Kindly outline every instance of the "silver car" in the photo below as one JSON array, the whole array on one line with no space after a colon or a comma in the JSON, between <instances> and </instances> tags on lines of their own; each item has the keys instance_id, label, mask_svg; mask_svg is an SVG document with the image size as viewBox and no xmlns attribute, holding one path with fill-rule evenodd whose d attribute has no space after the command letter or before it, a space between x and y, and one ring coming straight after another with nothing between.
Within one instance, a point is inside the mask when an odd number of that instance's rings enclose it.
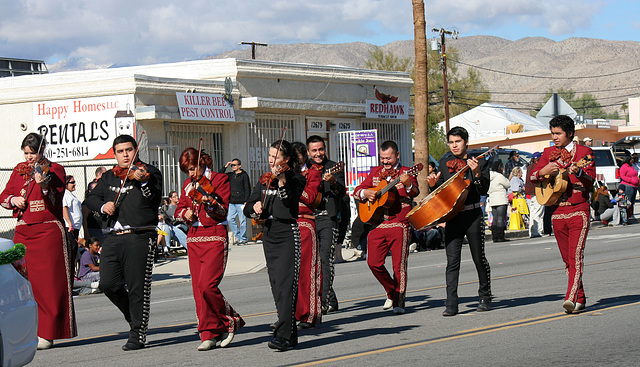
<instances>
[{"instance_id":1,"label":"silver car","mask_svg":"<svg viewBox=\"0 0 640 367\"><path fill-rule=\"evenodd\" d=\"M32 361L36 352L38 340L37 335L37 305L33 296L31 285L27 279L24 267L24 258L11 263L5 264L0 263L0 366L4 367L25 365ZM12 250L14 243L10 240L0 238L0 253Z\"/></svg>"}]
</instances>

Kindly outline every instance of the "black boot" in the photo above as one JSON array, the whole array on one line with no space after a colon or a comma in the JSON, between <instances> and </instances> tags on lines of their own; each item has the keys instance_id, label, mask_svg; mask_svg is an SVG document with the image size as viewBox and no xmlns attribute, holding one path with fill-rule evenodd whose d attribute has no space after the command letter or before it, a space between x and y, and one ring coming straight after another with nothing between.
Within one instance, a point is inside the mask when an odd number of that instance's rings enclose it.
<instances>
[{"instance_id":1,"label":"black boot","mask_svg":"<svg viewBox=\"0 0 640 367\"><path fill-rule=\"evenodd\" d=\"M498 242L498 228L494 225L490 228L491 230L491 234L493 243L494 242Z\"/></svg>"},{"instance_id":2,"label":"black boot","mask_svg":"<svg viewBox=\"0 0 640 367\"><path fill-rule=\"evenodd\" d=\"M493 241L496 242L505 242L509 241L509 240L505 238L505 229L506 228L502 227L498 229L497 230L497 239Z\"/></svg>"}]
</instances>

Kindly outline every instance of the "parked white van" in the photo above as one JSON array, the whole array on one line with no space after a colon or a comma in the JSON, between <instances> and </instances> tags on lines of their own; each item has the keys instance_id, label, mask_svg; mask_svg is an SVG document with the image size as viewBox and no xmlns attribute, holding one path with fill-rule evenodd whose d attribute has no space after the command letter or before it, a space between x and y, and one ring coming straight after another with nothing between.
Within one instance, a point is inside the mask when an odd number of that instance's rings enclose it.
<instances>
[{"instance_id":1,"label":"parked white van","mask_svg":"<svg viewBox=\"0 0 640 367\"><path fill-rule=\"evenodd\" d=\"M614 190L611 192L615 192L620 181L619 170L618 164L617 164L614 153L611 147L592 147L594 155L596 167L596 180L599 181L605 182L609 190Z\"/></svg>"}]
</instances>

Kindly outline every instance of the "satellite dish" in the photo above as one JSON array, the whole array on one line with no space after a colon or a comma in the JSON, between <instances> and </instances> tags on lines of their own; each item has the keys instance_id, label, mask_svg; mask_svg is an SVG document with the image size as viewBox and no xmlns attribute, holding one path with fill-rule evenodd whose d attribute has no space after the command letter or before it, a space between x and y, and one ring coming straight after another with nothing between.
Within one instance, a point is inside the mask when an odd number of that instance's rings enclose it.
<instances>
[{"instance_id":1,"label":"satellite dish","mask_svg":"<svg viewBox=\"0 0 640 367\"><path fill-rule=\"evenodd\" d=\"M224 82L225 88L224 98L232 107L234 104L234 102L232 94L233 87L233 83L231 78L230 77L226 77Z\"/></svg>"}]
</instances>

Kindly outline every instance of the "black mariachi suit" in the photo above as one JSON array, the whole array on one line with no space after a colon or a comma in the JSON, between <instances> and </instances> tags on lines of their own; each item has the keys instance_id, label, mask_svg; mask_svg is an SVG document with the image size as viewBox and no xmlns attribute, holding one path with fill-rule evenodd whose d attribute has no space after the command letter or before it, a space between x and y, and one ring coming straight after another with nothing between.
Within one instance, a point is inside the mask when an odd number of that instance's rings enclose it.
<instances>
[{"instance_id":1,"label":"black mariachi suit","mask_svg":"<svg viewBox=\"0 0 640 367\"><path fill-rule=\"evenodd\" d=\"M323 282L322 287L322 309L326 314L330 305L333 310L338 310L338 301L333 287L334 273L334 255L339 235L338 230L338 213L342 211L343 199L346 194L344 171L334 174L336 181L334 184L323 180L320 187L319 192L322 196L322 201L315 210L316 219L316 229L318 238ZM336 162L326 159L322 164L323 168L322 175L329 169L335 166Z\"/></svg>"},{"instance_id":2,"label":"black mariachi suit","mask_svg":"<svg viewBox=\"0 0 640 367\"><path fill-rule=\"evenodd\" d=\"M293 347L297 344L297 328L294 315L297 301L297 296L300 254L300 234L297 223L298 213L298 202L304 189L306 181L301 174L289 170L285 172L286 184L282 187L277 187L276 179L276 188L270 187L263 203L263 211L259 218L266 219L263 231L263 248L271 287L278 316L274 336L282 338L290 342ZM267 186L259 181L254 188L244 208L244 214L248 217L255 215L254 204L261 200Z\"/></svg>"},{"instance_id":3,"label":"black mariachi suit","mask_svg":"<svg viewBox=\"0 0 640 367\"><path fill-rule=\"evenodd\" d=\"M458 296L457 292L463 239L466 234L472 256L479 278L479 298L491 300L490 267L485 255L485 246L484 241L485 225L481 207L476 205L480 202L480 196L487 194L490 182L489 167L486 159L479 159L479 165L482 175L478 178L473 177L471 169L466 170L465 177L471 181L465 202L465 206L478 206L460 212L452 219L446 223L445 232L445 240L447 260L446 272L447 294L446 306L458 307ZM447 163L457 158L454 155L440 159L438 170L441 174L434 188L441 185L458 171L448 169Z\"/></svg>"},{"instance_id":4,"label":"black mariachi suit","mask_svg":"<svg viewBox=\"0 0 640 367\"><path fill-rule=\"evenodd\" d=\"M116 211L112 217L104 215L103 226L105 230L112 229L116 222L126 228L130 228L132 232L123 234L107 233L102 247L100 270L100 288L111 301L120 309L130 326L129 341L141 345L145 344L149 316L151 281L154 253L157 236L155 230L157 223L157 213L162 194L162 176L158 169L147 164L147 170L150 174L150 179L144 184L135 180L126 180L118 200ZM119 188L122 183L121 179L114 175L113 169L104 173L94 189L89 192L84 203L90 210L100 213L103 205L108 202L114 202Z\"/></svg>"}]
</instances>

